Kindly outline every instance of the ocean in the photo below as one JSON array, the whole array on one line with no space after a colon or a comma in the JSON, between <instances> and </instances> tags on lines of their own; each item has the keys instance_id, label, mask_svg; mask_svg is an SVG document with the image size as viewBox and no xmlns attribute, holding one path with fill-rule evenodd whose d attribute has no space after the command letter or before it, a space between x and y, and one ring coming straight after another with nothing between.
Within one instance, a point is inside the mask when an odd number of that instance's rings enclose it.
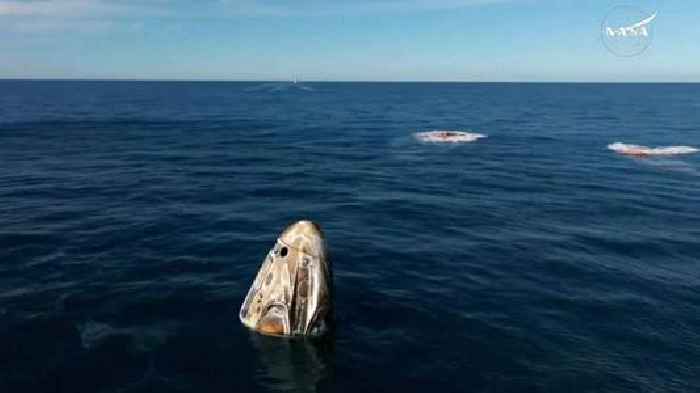
<instances>
[{"instance_id":1,"label":"ocean","mask_svg":"<svg viewBox=\"0 0 700 393\"><path fill-rule=\"evenodd\" d=\"M615 142L653 146L700 145L700 84L284 83L49 81L0 80L0 393L159 392L698 392L700 383L700 154L643 158L622 156L606 148ZM333 263L337 328L333 334L317 339L266 338L243 327L236 314L268 250L288 223L311 218L323 227ZM464 144L421 143L412 134L437 129L483 133L488 137Z\"/></svg>"}]
</instances>

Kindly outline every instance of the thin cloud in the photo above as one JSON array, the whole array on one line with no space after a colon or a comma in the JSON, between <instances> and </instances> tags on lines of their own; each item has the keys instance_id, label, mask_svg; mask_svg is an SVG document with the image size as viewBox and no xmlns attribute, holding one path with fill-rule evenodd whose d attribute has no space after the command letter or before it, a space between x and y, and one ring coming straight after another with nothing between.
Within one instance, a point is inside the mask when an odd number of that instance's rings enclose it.
<instances>
[{"instance_id":1,"label":"thin cloud","mask_svg":"<svg viewBox=\"0 0 700 393\"><path fill-rule=\"evenodd\" d=\"M28 1L10 0L0 0L0 33L35 34L63 32L94 33L109 31L117 28L122 18L133 19L141 18L145 15L157 15L158 8L146 10L135 4L129 4L117 1L110 2L95 0L32 0Z\"/></svg>"},{"instance_id":2,"label":"thin cloud","mask_svg":"<svg viewBox=\"0 0 700 393\"><path fill-rule=\"evenodd\" d=\"M226 6L227 11L237 14L251 14L288 16L350 14L395 13L438 10L447 10L515 1L513 0L381 0L377 1L359 0L348 2L333 2L317 0L301 0L284 3L277 1L264 0L252 1L230 0L220 0L220 3Z\"/></svg>"},{"instance_id":3,"label":"thin cloud","mask_svg":"<svg viewBox=\"0 0 700 393\"><path fill-rule=\"evenodd\" d=\"M0 32L27 33L44 33L64 31L85 32L96 32L117 29L121 26L131 26L136 21L153 18L180 20L193 18L202 19L217 19L240 16L279 17L342 15L391 14L453 9L498 3L528 0L358 0L346 3L317 0L199 0L195 2L187 0L0 0Z\"/></svg>"},{"instance_id":4,"label":"thin cloud","mask_svg":"<svg viewBox=\"0 0 700 393\"><path fill-rule=\"evenodd\" d=\"M64 0L50 1L46 0L28 1L10 1L0 0L0 16L65 16L82 14L87 11L92 7L94 2L87 0Z\"/></svg>"},{"instance_id":5,"label":"thin cloud","mask_svg":"<svg viewBox=\"0 0 700 393\"><path fill-rule=\"evenodd\" d=\"M89 17L132 17L155 16L163 15L163 11L168 11L168 6L174 3L164 0L137 1L99 0L33 0L29 1L9 0L0 0L0 16L15 16L58 17L70 19Z\"/></svg>"},{"instance_id":6,"label":"thin cloud","mask_svg":"<svg viewBox=\"0 0 700 393\"><path fill-rule=\"evenodd\" d=\"M382 0L376 1L360 0L346 3L315 0L292 0L285 2L266 0L200 0L195 3L181 0L149 0L143 1L125 0L0 0L0 16L49 16L69 18L118 16L135 18L152 16L167 17L204 17L209 16L216 17L242 15L256 15L283 16L373 13L380 12L404 12L452 9L489 4L507 2L513 0Z\"/></svg>"}]
</instances>

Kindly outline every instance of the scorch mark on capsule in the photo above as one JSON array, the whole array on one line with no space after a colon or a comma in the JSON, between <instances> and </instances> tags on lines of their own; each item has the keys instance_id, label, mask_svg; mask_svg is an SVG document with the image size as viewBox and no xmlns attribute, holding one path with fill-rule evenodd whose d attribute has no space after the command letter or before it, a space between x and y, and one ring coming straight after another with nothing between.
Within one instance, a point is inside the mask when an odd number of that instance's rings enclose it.
<instances>
[{"instance_id":1,"label":"scorch mark on capsule","mask_svg":"<svg viewBox=\"0 0 700 393\"><path fill-rule=\"evenodd\" d=\"M244 325L263 334L285 336L321 335L331 327L333 319L332 272L327 256L324 236L319 225L309 221L299 221L285 229L264 261L244 301L238 316Z\"/></svg>"}]
</instances>

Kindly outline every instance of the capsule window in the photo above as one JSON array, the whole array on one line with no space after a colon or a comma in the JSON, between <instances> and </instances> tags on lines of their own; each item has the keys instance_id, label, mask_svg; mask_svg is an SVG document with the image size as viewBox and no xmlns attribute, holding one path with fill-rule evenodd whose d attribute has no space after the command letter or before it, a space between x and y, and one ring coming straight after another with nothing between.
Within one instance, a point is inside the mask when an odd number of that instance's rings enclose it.
<instances>
[{"instance_id":1,"label":"capsule window","mask_svg":"<svg viewBox=\"0 0 700 393\"><path fill-rule=\"evenodd\" d=\"M286 247L282 247L280 251L280 256L282 257L286 257L288 253L288 248Z\"/></svg>"}]
</instances>

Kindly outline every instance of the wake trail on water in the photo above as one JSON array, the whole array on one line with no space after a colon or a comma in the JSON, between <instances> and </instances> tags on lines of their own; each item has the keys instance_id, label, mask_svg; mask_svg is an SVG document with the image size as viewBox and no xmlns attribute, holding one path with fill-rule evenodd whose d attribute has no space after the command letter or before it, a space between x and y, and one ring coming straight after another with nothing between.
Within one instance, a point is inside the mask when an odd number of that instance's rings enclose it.
<instances>
[{"instance_id":1,"label":"wake trail on water","mask_svg":"<svg viewBox=\"0 0 700 393\"><path fill-rule=\"evenodd\" d=\"M696 176L700 176L700 172L697 168L690 164L677 159L667 158L658 158L653 160L638 160L641 164L649 166L654 168L658 170L681 173L688 175Z\"/></svg>"},{"instance_id":2,"label":"wake trail on water","mask_svg":"<svg viewBox=\"0 0 700 393\"><path fill-rule=\"evenodd\" d=\"M271 82L269 83L265 83L247 88L245 91L248 92L265 92L270 93L281 92L304 91L315 91L315 89L309 86L304 85L300 83L284 82Z\"/></svg>"}]
</instances>

